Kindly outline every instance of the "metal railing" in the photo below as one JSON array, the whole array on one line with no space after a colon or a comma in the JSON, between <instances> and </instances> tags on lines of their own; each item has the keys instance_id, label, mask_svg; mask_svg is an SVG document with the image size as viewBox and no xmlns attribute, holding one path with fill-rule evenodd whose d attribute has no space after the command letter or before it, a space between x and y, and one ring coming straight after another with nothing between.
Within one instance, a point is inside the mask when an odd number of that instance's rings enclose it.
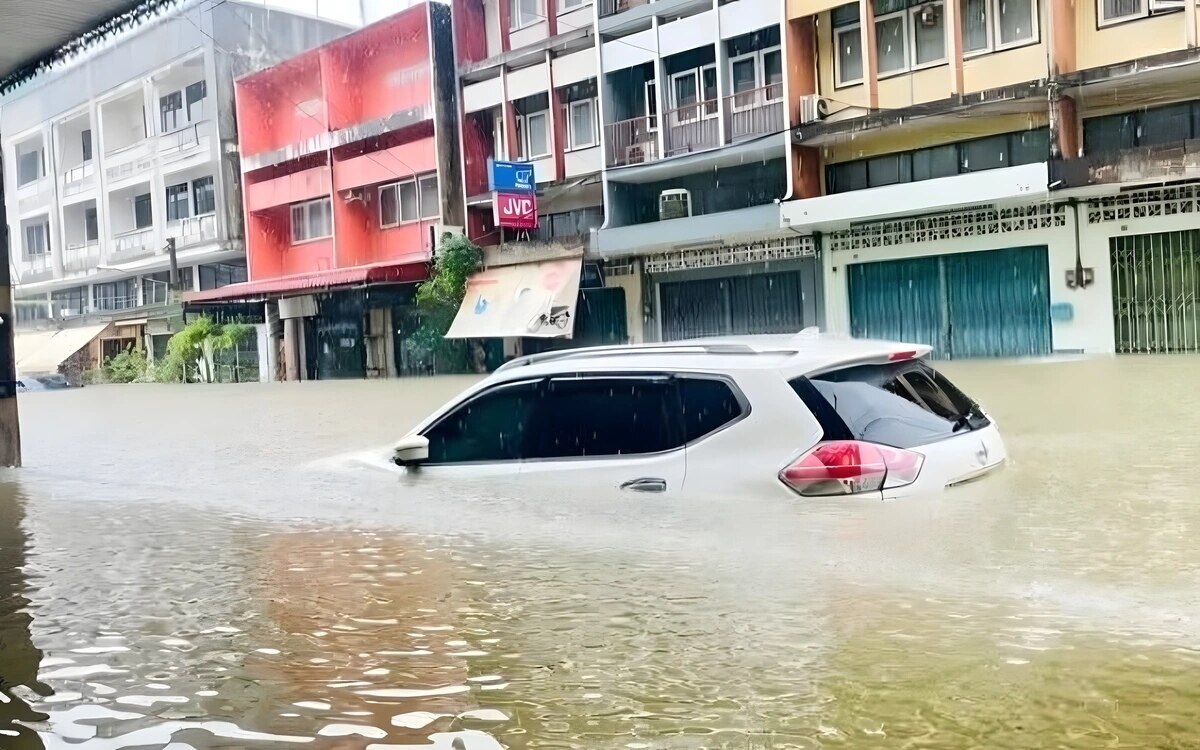
<instances>
[{"instance_id":1,"label":"metal railing","mask_svg":"<svg viewBox=\"0 0 1200 750\"><path fill-rule=\"evenodd\" d=\"M85 271L99 264L100 254L100 245L98 240L92 240L81 243L68 243L63 253L63 265L65 271L72 272Z\"/></svg>"},{"instance_id":2,"label":"metal railing","mask_svg":"<svg viewBox=\"0 0 1200 750\"><path fill-rule=\"evenodd\" d=\"M167 154L187 151L200 145L201 137L200 126L203 121L187 125L177 130L159 136L158 143L158 150L160 154Z\"/></svg>"},{"instance_id":3,"label":"metal railing","mask_svg":"<svg viewBox=\"0 0 1200 750\"><path fill-rule=\"evenodd\" d=\"M599 16L603 17L611 15L633 8L649 4L652 0L599 0Z\"/></svg>"},{"instance_id":4,"label":"metal railing","mask_svg":"<svg viewBox=\"0 0 1200 750\"><path fill-rule=\"evenodd\" d=\"M113 256L122 256L126 258L151 254L154 252L152 244L154 231L152 227L124 233L113 238Z\"/></svg>"},{"instance_id":5,"label":"metal railing","mask_svg":"<svg viewBox=\"0 0 1200 750\"><path fill-rule=\"evenodd\" d=\"M726 97L724 103L724 110L726 118L727 136L731 141L757 136L783 132L786 128L785 123L784 92L782 82L734 94Z\"/></svg>"},{"instance_id":6,"label":"metal railing","mask_svg":"<svg viewBox=\"0 0 1200 750\"><path fill-rule=\"evenodd\" d=\"M64 185L68 187L82 182L87 179L93 176L95 172L95 167L94 162L90 160L73 168L64 171L63 176Z\"/></svg>"},{"instance_id":7,"label":"metal railing","mask_svg":"<svg viewBox=\"0 0 1200 750\"><path fill-rule=\"evenodd\" d=\"M33 273L38 273L46 271L50 269L50 256L48 252L26 256L25 265L26 270Z\"/></svg>"},{"instance_id":8,"label":"metal railing","mask_svg":"<svg viewBox=\"0 0 1200 750\"><path fill-rule=\"evenodd\" d=\"M89 307L90 312L108 312L112 311L132 309L138 307L138 298L136 293L131 295L108 297L103 297L93 300Z\"/></svg>"},{"instance_id":9,"label":"metal railing","mask_svg":"<svg viewBox=\"0 0 1200 750\"><path fill-rule=\"evenodd\" d=\"M659 159L657 136L657 118L653 117L640 116L632 119L617 122L606 125L607 161L608 166L617 166L650 162Z\"/></svg>"},{"instance_id":10,"label":"metal railing","mask_svg":"<svg viewBox=\"0 0 1200 750\"><path fill-rule=\"evenodd\" d=\"M673 156L715 148L720 145L719 123L716 116L719 111L719 100L714 99L677 108L666 113L667 128L665 150L667 156Z\"/></svg>"},{"instance_id":11,"label":"metal railing","mask_svg":"<svg viewBox=\"0 0 1200 750\"><path fill-rule=\"evenodd\" d=\"M182 247L215 240L217 236L216 214L207 214L199 216L191 217L167 225L166 236L175 238L177 247Z\"/></svg>"}]
</instances>

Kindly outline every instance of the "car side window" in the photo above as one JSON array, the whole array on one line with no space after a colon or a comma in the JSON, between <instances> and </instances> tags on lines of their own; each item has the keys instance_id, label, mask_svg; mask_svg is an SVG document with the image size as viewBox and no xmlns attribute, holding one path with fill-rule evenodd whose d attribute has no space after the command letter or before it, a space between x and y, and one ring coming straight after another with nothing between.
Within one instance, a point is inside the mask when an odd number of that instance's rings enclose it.
<instances>
[{"instance_id":1,"label":"car side window","mask_svg":"<svg viewBox=\"0 0 1200 750\"><path fill-rule=\"evenodd\" d=\"M438 421L423 434L429 439L429 464L444 464L513 461L523 459L533 407L538 403L539 385L536 381L499 386L470 399Z\"/></svg>"},{"instance_id":2,"label":"car side window","mask_svg":"<svg viewBox=\"0 0 1200 750\"><path fill-rule=\"evenodd\" d=\"M584 377L552 378L546 383L529 429L533 435L526 457L543 459L595 457L650 454L681 447L684 441L678 427L676 399L672 379L665 377Z\"/></svg>"},{"instance_id":3,"label":"car side window","mask_svg":"<svg viewBox=\"0 0 1200 750\"><path fill-rule=\"evenodd\" d=\"M723 380L710 378L684 377L677 379L685 440L688 444L714 432L741 417L745 410L742 403L729 383Z\"/></svg>"}]
</instances>

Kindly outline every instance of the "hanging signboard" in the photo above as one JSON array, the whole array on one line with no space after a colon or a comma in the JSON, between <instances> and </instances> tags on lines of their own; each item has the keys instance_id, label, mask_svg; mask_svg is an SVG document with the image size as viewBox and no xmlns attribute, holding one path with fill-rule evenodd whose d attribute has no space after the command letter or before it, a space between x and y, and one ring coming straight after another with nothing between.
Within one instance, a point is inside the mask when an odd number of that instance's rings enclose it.
<instances>
[{"instance_id":1,"label":"hanging signboard","mask_svg":"<svg viewBox=\"0 0 1200 750\"><path fill-rule=\"evenodd\" d=\"M532 193L536 191L536 183L533 164L526 162L517 162L490 160L489 173L490 189L494 192L509 192Z\"/></svg>"},{"instance_id":2,"label":"hanging signboard","mask_svg":"<svg viewBox=\"0 0 1200 750\"><path fill-rule=\"evenodd\" d=\"M538 219L536 193L513 193L497 192L494 196L494 204L496 224L501 227L520 229L538 229Z\"/></svg>"}]
</instances>

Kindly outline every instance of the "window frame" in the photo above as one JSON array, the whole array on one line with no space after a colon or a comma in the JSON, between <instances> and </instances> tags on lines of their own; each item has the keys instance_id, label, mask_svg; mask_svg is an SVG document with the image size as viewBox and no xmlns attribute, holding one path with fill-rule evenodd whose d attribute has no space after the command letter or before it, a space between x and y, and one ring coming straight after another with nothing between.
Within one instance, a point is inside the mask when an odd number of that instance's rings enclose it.
<instances>
[{"instance_id":1,"label":"window frame","mask_svg":"<svg viewBox=\"0 0 1200 750\"><path fill-rule=\"evenodd\" d=\"M1096 6L1096 28L1100 29L1128 22L1149 18L1153 15L1164 15L1162 14L1152 14L1150 8L1151 4L1151 0L1136 0L1139 4L1139 9L1136 13L1112 18L1106 18L1104 14L1104 8L1105 0L1095 0Z\"/></svg>"},{"instance_id":2,"label":"window frame","mask_svg":"<svg viewBox=\"0 0 1200 750\"><path fill-rule=\"evenodd\" d=\"M1003 0L989 0L988 7L992 14L991 24L989 24L989 42L991 46L991 51L997 52L1009 50L1040 43L1040 11L1039 0L1030 0L1030 36L1026 39L1005 43L1001 42L999 5ZM1150 0L1141 0L1147 4ZM1104 0L1096 0L1100 3Z\"/></svg>"},{"instance_id":3,"label":"window frame","mask_svg":"<svg viewBox=\"0 0 1200 750\"><path fill-rule=\"evenodd\" d=\"M81 153L82 159L81 164L85 165L91 162L94 158L94 147L93 132L90 127L84 129L80 132L81 142Z\"/></svg>"},{"instance_id":4,"label":"window frame","mask_svg":"<svg viewBox=\"0 0 1200 750\"><path fill-rule=\"evenodd\" d=\"M417 177L418 221L438 220L441 216L440 191L438 187L438 176L436 172L431 172ZM426 209L422 188L423 184L431 180L435 183L435 193L439 196L439 200L435 201L432 214L427 214Z\"/></svg>"},{"instance_id":5,"label":"window frame","mask_svg":"<svg viewBox=\"0 0 1200 750\"><path fill-rule=\"evenodd\" d=\"M571 101L567 103L566 111L567 151L576 151L599 146L597 112L598 108L596 97ZM591 141L576 143L575 110L588 105L591 109Z\"/></svg>"},{"instance_id":6,"label":"window frame","mask_svg":"<svg viewBox=\"0 0 1200 750\"><path fill-rule=\"evenodd\" d=\"M949 46L946 5L945 0L936 0L909 7L906 12L910 15L907 21L908 29L908 36L909 70L914 72L948 64ZM941 58L921 63L917 63L917 32L918 24L917 17L923 9L934 6L941 7L941 25L943 49Z\"/></svg>"},{"instance_id":7,"label":"window frame","mask_svg":"<svg viewBox=\"0 0 1200 750\"><path fill-rule=\"evenodd\" d=\"M586 7L592 4L593 0L557 0L557 12L560 14L576 10Z\"/></svg>"},{"instance_id":8,"label":"window frame","mask_svg":"<svg viewBox=\"0 0 1200 750\"><path fill-rule=\"evenodd\" d=\"M401 226L415 224L440 216L440 205L437 216L431 217L423 216L420 194L420 182L432 178L436 180L436 172L416 177L410 177L378 186L377 194L379 201L379 220L381 229L389 229ZM401 186L411 186L416 204L416 218L404 218L405 214L401 194ZM384 206L383 195L388 189L395 192L396 221L389 223L385 223L383 213Z\"/></svg>"},{"instance_id":9,"label":"window frame","mask_svg":"<svg viewBox=\"0 0 1200 750\"><path fill-rule=\"evenodd\" d=\"M181 222L191 217L191 183L185 182L165 186L164 191L166 206L166 220L169 224ZM171 217L173 205L182 207L183 214ZM182 202L177 198L182 193ZM172 191L176 191L173 198Z\"/></svg>"},{"instance_id":10,"label":"window frame","mask_svg":"<svg viewBox=\"0 0 1200 750\"><path fill-rule=\"evenodd\" d=\"M159 97L160 117L159 122L161 136L177 132L188 125L187 112L184 102L185 98L183 88L165 93ZM167 100L178 96L178 107L169 109L166 105ZM167 114L173 115L173 127L167 128Z\"/></svg>"},{"instance_id":11,"label":"window frame","mask_svg":"<svg viewBox=\"0 0 1200 750\"><path fill-rule=\"evenodd\" d=\"M545 5L543 0L514 0L510 11L509 28L509 32L518 31L532 27L546 20L545 13ZM522 2L530 2L534 5L535 9L532 15L532 20L527 21L523 21L523 17L524 13L522 7Z\"/></svg>"},{"instance_id":12,"label":"window frame","mask_svg":"<svg viewBox=\"0 0 1200 750\"><path fill-rule=\"evenodd\" d=\"M658 110L657 85L657 78L652 78L644 82L643 93L644 94L645 112L644 118L646 125L646 132L658 132L661 118L661 114ZM653 87L653 95L650 94ZM653 103L653 111L650 109Z\"/></svg>"},{"instance_id":13,"label":"window frame","mask_svg":"<svg viewBox=\"0 0 1200 750\"><path fill-rule=\"evenodd\" d=\"M328 196L295 203L289 205L290 231L291 246L307 244L328 239L333 236L333 222L332 199ZM329 233L321 236L297 239L296 226L303 226L307 232L309 214L312 206L320 203L327 203L329 210ZM296 219L296 213L299 208L304 220L298 223Z\"/></svg>"},{"instance_id":14,"label":"window frame","mask_svg":"<svg viewBox=\"0 0 1200 750\"><path fill-rule=\"evenodd\" d=\"M874 17L876 47L875 62L877 79L881 80L908 73L913 72L912 59L912 51L910 45L910 8ZM902 31L900 37L903 41L904 47L902 58L904 63L902 68L884 71L879 67L881 58L878 47L880 43L879 25L884 22L890 21L897 18L901 19Z\"/></svg>"},{"instance_id":15,"label":"window frame","mask_svg":"<svg viewBox=\"0 0 1200 750\"><path fill-rule=\"evenodd\" d=\"M427 424L419 429L416 434L427 438L431 432L472 404L483 398L499 391L511 388L533 385L536 391L540 391L546 378L542 376L508 381L498 383L474 393L452 405ZM518 463L526 459L518 457L514 459L505 459L474 461L442 462L425 461L421 466L438 467L452 467Z\"/></svg>"},{"instance_id":16,"label":"window frame","mask_svg":"<svg viewBox=\"0 0 1200 750\"><path fill-rule=\"evenodd\" d=\"M132 203L134 231L142 231L154 227L153 202L152 193L148 192L133 196ZM138 225L138 204L144 197L149 207L149 221L144 225Z\"/></svg>"},{"instance_id":17,"label":"window frame","mask_svg":"<svg viewBox=\"0 0 1200 750\"><path fill-rule=\"evenodd\" d=\"M715 76L717 72L716 63L709 63L671 74L670 75L670 112L673 126L679 126L716 118L720 114L719 93L716 99L712 100L705 99L704 75L706 71L712 70ZM694 77L697 99L694 105L680 105L676 99L676 80L688 77ZM695 117L680 117L679 111L685 107L694 107L697 113ZM715 104L710 111L709 104Z\"/></svg>"},{"instance_id":18,"label":"window frame","mask_svg":"<svg viewBox=\"0 0 1200 750\"><path fill-rule=\"evenodd\" d=\"M34 258L41 258L48 257L50 252L50 241L49 218L45 220L28 224L24 227L23 246L24 255L25 259L30 260ZM40 230L40 250L37 252L31 252L31 244L30 239L32 230Z\"/></svg>"},{"instance_id":19,"label":"window frame","mask_svg":"<svg viewBox=\"0 0 1200 750\"><path fill-rule=\"evenodd\" d=\"M519 145L521 149L520 158L525 161L532 161L550 157L553 153L554 148L549 109L545 109L522 115L517 115L518 135ZM539 117L544 118L545 122L544 128L546 145L548 150L544 153L533 155L530 136L531 131L530 124L531 120Z\"/></svg>"},{"instance_id":20,"label":"window frame","mask_svg":"<svg viewBox=\"0 0 1200 750\"><path fill-rule=\"evenodd\" d=\"M215 214L217 205L216 196L216 188L215 179L213 175L206 176L193 179L189 184L191 194L193 203L193 217L200 217ZM212 206L211 210L200 212L200 203L197 188L206 182L206 180L212 197Z\"/></svg>"},{"instance_id":21,"label":"window frame","mask_svg":"<svg viewBox=\"0 0 1200 750\"><path fill-rule=\"evenodd\" d=\"M95 242L98 243L100 238L98 214L98 206L84 207L84 225L85 245ZM89 237L89 230L93 225L95 229L95 237ZM89 224L89 213L90 212L91 221Z\"/></svg>"},{"instance_id":22,"label":"window frame","mask_svg":"<svg viewBox=\"0 0 1200 750\"><path fill-rule=\"evenodd\" d=\"M861 22L833 28L834 45L833 56L834 80L835 89L846 88L858 85L862 85L865 81L866 73L862 35L862 26ZM863 73L856 79L842 79L842 66L840 62L840 40L842 35L851 32L855 33L859 38L860 60L860 67Z\"/></svg>"}]
</instances>

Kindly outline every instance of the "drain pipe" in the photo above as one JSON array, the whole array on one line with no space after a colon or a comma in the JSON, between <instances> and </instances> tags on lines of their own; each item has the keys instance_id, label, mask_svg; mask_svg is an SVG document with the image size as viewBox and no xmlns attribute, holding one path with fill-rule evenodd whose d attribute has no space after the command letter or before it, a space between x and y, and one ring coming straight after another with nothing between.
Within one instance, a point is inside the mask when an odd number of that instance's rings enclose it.
<instances>
[{"instance_id":1,"label":"drain pipe","mask_svg":"<svg viewBox=\"0 0 1200 750\"><path fill-rule=\"evenodd\" d=\"M1066 286L1071 289L1084 289L1090 286L1094 280L1094 269L1090 267L1085 268L1082 263L1079 215L1079 200L1071 197L1066 203L1072 208L1075 257L1075 267L1067 271L1066 278Z\"/></svg>"}]
</instances>

